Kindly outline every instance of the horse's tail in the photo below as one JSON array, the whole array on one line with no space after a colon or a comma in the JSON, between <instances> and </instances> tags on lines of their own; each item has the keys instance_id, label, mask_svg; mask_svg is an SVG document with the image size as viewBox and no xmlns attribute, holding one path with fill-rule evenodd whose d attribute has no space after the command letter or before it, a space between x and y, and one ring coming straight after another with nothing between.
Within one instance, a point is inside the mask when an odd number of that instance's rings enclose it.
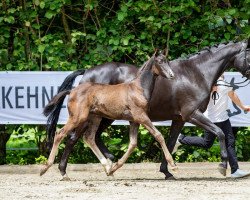
<instances>
[{"instance_id":1,"label":"horse's tail","mask_svg":"<svg viewBox=\"0 0 250 200\"><path fill-rule=\"evenodd\" d=\"M48 148L51 148L52 143L53 145L53 140L55 135L56 127L58 121L61 108L64 100L66 96L67 95L69 94L71 90L67 90L59 93L51 99L51 100L45 107L43 111L44 116L48 116L47 124L46 125L46 129L48 137Z\"/></svg>"},{"instance_id":2,"label":"horse's tail","mask_svg":"<svg viewBox=\"0 0 250 200\"><path fill-rule=\"evenodd\" d=\"M55 108L56 110L56 106L62 103L63 103L63 102L65 98L65 96L69 94L71 90L65 90L67 91L63 91L59 93L51 99L51 100L44 108L43 113L45 116L49 116L52 111L54 111Z\"/></svg>"},{"instance_id":3,"label":"horse's tail","mask_svg":"<svg viewBox=\"0 0 250 200\"><path fill-rule=\"evenodd\" d=\"M58 93L63 91L72 89L72 87L76 77L79 75L83 75L84 74L86 70L84 69L79 69L81 70L77 70L72 73L66 77L62 84L61 85L58 90Z\"/></svg>"},{"instance_id":4,"label":"horse's tail","mask_svg":"<svg viewBox=\"0 0 250 200\"><path fill-rule=\"evenodd\" d=\"M53 98L47 106L45 107L43 112L46 117L48 117L47 123L46 125L46 129L48 137L48 141L49 149L53 143L54 136L55 134L56 128L60 113L62 105L66 95L67 95L72 88L76 77L85 73L85 70L78 70L74 72L67 76L61 85L58 90L58 94L54 97Z\"/></svg>"}]
</instances>

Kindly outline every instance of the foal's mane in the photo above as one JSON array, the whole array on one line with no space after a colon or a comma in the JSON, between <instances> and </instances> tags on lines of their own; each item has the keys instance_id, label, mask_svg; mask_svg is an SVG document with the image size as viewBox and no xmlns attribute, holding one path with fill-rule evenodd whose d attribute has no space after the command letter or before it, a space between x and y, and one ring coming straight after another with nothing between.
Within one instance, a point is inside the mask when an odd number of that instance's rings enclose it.
<instances>
[{"instance_id":1,"label":"foal's mane","mask_svg":"<svg viewBox=\"0 0 250 200\"><path fill-rule=\"evenodd\" d=\"M140 73L141 74L142 71L149 66L153 64L155 56L155 52L154 55L145 62L144 63L139 69L137 73L137 77Z\"/></svg>"}]
</instances>

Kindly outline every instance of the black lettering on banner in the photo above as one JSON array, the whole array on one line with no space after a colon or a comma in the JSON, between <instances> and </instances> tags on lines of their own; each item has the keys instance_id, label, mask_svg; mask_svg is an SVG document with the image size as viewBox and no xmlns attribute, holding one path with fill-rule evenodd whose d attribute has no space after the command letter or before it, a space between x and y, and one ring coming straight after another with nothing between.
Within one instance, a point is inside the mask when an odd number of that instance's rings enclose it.
<instances>
[{"instance_id":1,"label":"black lettering on banner","mask_svg":"<svg viewBox=\"0 0 250 200\"><path fill-rule=\"evenodd\" d=\"M14 108L13 107L9 99L9 95L12 89L12 87L11 85L8 89L7 93L5 95L5 87L2 87L2 106L4 110L6 108L6 104L5 103L7 102L10 108Z\"/></svg>"},{"instance_id":2,"label":"black lettering on banner","mask_svg":"<svg viewBox=\"0 0 250 200\"><path fill-rule=\"evenodd\" d=\"M43 86L42 89L42 107L44 108L47 103L51 100L54 95L54 88L55 87L51 86L50 91L50 97L47 91L45 86Z\"/></svg>"},{"instance_id":3,"label":"black lettering on banner","mask_svg":"<svg viewBox=\"0 0 250 200\"><path fill-rule=\"evenodd\" d=\"M22 86L18 86L16 87L15 88L15 96L16 108L24 108L24 106L23 105L19 105L19 100L23 98L24 98L24 96L19 94L19 90L24 89L24 87Z\"/></svg>"},{"instance_id":4,"label":"black lettering on banner","mask_svg":"<svg viewBox=\"0 0 250 200\"><path fill-rule=\"evenodd\" d=\"M28 86L27 89L27 107L30 108L31 106L31 98L35 98L35 107L38 108L38 86L35 87L35 94L29 94L31 93L30 90L30 86Z\"/></svg>"}]
</instances>

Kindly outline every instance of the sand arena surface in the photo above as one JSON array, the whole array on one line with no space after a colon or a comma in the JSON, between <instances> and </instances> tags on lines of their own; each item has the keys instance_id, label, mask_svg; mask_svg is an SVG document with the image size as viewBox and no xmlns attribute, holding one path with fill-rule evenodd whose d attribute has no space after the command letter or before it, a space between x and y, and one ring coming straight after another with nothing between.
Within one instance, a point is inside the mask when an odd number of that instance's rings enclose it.
<instances>
[{"instance_id":1,"label":"sand arena surface","mask_svg":"<svg viewBox=\"0 0 250 200\"><path fill-rule=\"evenodd\" d=\"M115 173L114 177L107 177L100 164L68 165L68 174L72 181L60 181L61 177L56 163L43 177L38 176L41 166L37 165L21 166L0 166L0 200L45 199L63 199L114 200L131 200L136 199L149 200L165 200L170 199L189 200L200 200L215 199L226 200L230 199L239 200L245 200L250 199L250 177L235 180L230 178L230 174L229 170L226 178L221 176L216 170L218 163L178 163L179 171L175 176L178 180L165 181L162 173L158 172L160 163L142 163L138 164L126 164L119 170ZM250 162L240 163L241 169L250 170Z\"/></svg>"}]
</instances>

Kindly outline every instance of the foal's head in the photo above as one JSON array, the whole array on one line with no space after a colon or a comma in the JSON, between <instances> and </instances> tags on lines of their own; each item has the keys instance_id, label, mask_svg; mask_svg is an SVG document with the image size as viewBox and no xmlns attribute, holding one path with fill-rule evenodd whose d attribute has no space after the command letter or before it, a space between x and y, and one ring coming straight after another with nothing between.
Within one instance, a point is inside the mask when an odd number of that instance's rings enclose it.
<instances>
[{"instance_id":1,"label":"foal's head","mask_svg":"<svg viewBox=\"0 0 250 200\"><path fill-rule=\"evenodd\" d=\"M158 52L160 53L154 55L153 68L153 70L155 74L163 76L163 77L171 79L174 78L174 74L171 68L170 67L169 62L166 57L162 52Z\"/></svg>"},{"instance_id":2,"label":"foal's head","mask_svg":"<svg viewBox=\"0 0 250 200\"><path fill-rule=\"evenodd\" d=\"M239 54L235 56L234 63L233 62L234 67L238 69L242 74L244 76L249 79L250 79L250 40L246 41L248 42L242 43L243 47Z\"/></svg>"}]
</instances>

